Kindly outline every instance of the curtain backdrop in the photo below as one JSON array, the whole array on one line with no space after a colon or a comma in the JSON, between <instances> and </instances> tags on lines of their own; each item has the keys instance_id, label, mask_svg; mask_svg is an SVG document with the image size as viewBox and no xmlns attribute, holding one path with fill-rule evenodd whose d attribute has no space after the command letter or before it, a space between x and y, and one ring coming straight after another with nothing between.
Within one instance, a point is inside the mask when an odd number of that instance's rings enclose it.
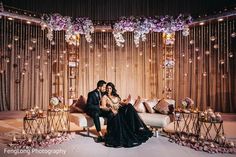
<instances>
[{"instance_id":1,"label":"curtain backdrop","mask_svg":"<svg viewBox=\"0 0 236 157\"><path fill-rule=\"evenodd\" d=\"M59 95L64 97L64 103L67 104L68 98L76 98L82 95L87 96L87 93L95 88L98 80L102 79L113 82L116 86L121 97L124 98L129 94L135 99L138 95L144 98L162 98L163 82L163 51L162 34L158 33L148 33L146 42L141 42L138 48L134 45L132 33L126 33L124 37L126 41L123 48L117 47L111 32L97 32L92 35L93 42L90 44L86 42L84 36L82 36L78 47L68 45L64 41L65 32L54 32L54 42L50 43L46 38L46 31L42 31L40 27L33 25L26 24L22 21L12 21L4 17L1 20L1 67L0 82L0 110L18 110L38 106L46 109L48 105L50 97L54 95ZM192 98L197 106L204 110L208 105L217 111L226 112L236 112L236 77L235 68L236 70L235 38L231 37L231 33L235 31L235 20L226 20L222 22L210 23L203 26L195 26L190 29L190 36L186 37L182 36L181 32L176 32L175 51L175 67L173 97L176 101L176 105L180 105L182 99L187 96ZM78 68L68 68L69 60L78 63Z\"/></svg>"}]
</instances>

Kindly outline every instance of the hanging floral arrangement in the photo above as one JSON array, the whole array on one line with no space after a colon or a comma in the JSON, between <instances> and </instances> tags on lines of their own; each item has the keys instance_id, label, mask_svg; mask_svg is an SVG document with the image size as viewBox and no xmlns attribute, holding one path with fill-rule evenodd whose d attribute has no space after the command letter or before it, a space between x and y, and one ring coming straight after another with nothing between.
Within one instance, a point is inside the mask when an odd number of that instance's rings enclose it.
<instances>
[{"instance_id":1,"label":"hanging floral arrangement","mask_svg":"<svg viewBox=\"0 0 236 157\"><path fill-rule=\"evenodd\" d=\"M78 40L77 40L72 40L76 38L75 37L77 37L77 39L79 39L80 34L84 34L85 35L85 39L90 43L92 41L91 34L92 33L94 33L94 28L93 24L91 20L87 18L76 18L75 22L74 20L71 26L66 30L65 40L69 43L74 45L78 45Z\"/></svg>"},{"instance_id":2,"label":"hanging floral arrangement","mask_svg":"<svg viewBox=\"0 0 236 157\"><path fill-rule=\"evenodd\" d=\"M113 29L114 27L113 33L117 46L123 47L124 45L125 40L123 36L124 32L134 32L134 42L137 47L139 46L140 39L143 41L147 40L146 39L146 33L147 35L150 31L157 32L162 32L167 34L171 34L177 31L183 30L183 32L182 32L184 36L188 36L189 34L189 29L188 25L192 22L192 17L190 16L184 16L180 14L175 20L173 16L169 16L169 15L151 18L143 18L127 17L129 18L124 17L120 18L120 20L114 24Z\"/></svg>"},{"instance_id":3,"label":"hanging floral arrangement","mask_svg":"<svg viewBox=\"0 0 236 157\"><path fill-rule=\"evenodd\" d=\"M42 29L43 29L47 28L48 32L47 34L47 38L51 41L53 40L53 31L59 31L63 30L66 31L65 38L66 41L71 44L78 45L79 43L80 35L83 34L84 34L87 41L90 42L92 41L91 37L91 33L95 32L94 31L94 27L93 24L91 20L87 18L76 18L75 22L71 20L71 17L66 16L64 17L57 13L50 15L43 15L41 19L41 25Z\"/></svg>"}]
</instances>

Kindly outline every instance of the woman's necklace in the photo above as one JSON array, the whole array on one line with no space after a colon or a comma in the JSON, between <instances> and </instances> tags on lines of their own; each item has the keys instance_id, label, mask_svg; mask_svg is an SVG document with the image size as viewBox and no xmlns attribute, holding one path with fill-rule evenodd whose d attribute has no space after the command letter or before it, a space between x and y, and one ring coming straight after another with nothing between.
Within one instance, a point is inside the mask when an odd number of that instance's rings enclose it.
<instances>
[{"instance_id":1,"label":"woman's necklace","mask_svg":"<svg viewBox=\"0 0 236 157\"><path fill-rule=\"evenodd\" d=\"M115 104L119 103L119 99L118 98L117 102L113 101L113 99L108 95L109 100L114 104Z\"/></svg>"}]
</instances>

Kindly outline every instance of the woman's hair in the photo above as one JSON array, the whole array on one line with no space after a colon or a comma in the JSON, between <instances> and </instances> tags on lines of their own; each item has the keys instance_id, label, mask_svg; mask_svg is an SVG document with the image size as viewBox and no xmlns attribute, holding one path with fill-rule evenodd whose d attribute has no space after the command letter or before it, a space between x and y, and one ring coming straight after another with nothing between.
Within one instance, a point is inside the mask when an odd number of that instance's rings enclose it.
<instances>
[{"instance_id":1,"label":"woman's hair","mask_svg":"<svg viewBox=\"0 0 236 157\"><path fill-rule=\"evenodd\" d=\"M112 89L111 95L114 96L115 96L121 99L119 95L118 96L117 91L114 84L112 82L108 82L106 85L106 87L110 86ZM108 94L107 92L106 95Z\"/></svg>"}]
</instances>

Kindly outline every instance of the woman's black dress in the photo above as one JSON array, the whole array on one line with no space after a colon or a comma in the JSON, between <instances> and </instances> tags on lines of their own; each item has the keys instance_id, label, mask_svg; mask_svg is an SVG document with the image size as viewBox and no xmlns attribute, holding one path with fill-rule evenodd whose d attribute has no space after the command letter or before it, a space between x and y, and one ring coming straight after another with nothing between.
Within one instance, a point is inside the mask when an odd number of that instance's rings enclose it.
<instances>
[{"instance_id":1,"label":"woman's black dress","mask_svg":"<svg viewBox=\"0 0 236 157\"><path fill-rule=\"evenodd\" d=\"M118 109L118 113L112 117L109 121L107 125L107 132L105 136L105 144L106 146L115 147L130 147L137 146L148 140L153 134L147 127L139 116L134 107L130 104L122 106Z\"/></svg>"}]
</instances>

